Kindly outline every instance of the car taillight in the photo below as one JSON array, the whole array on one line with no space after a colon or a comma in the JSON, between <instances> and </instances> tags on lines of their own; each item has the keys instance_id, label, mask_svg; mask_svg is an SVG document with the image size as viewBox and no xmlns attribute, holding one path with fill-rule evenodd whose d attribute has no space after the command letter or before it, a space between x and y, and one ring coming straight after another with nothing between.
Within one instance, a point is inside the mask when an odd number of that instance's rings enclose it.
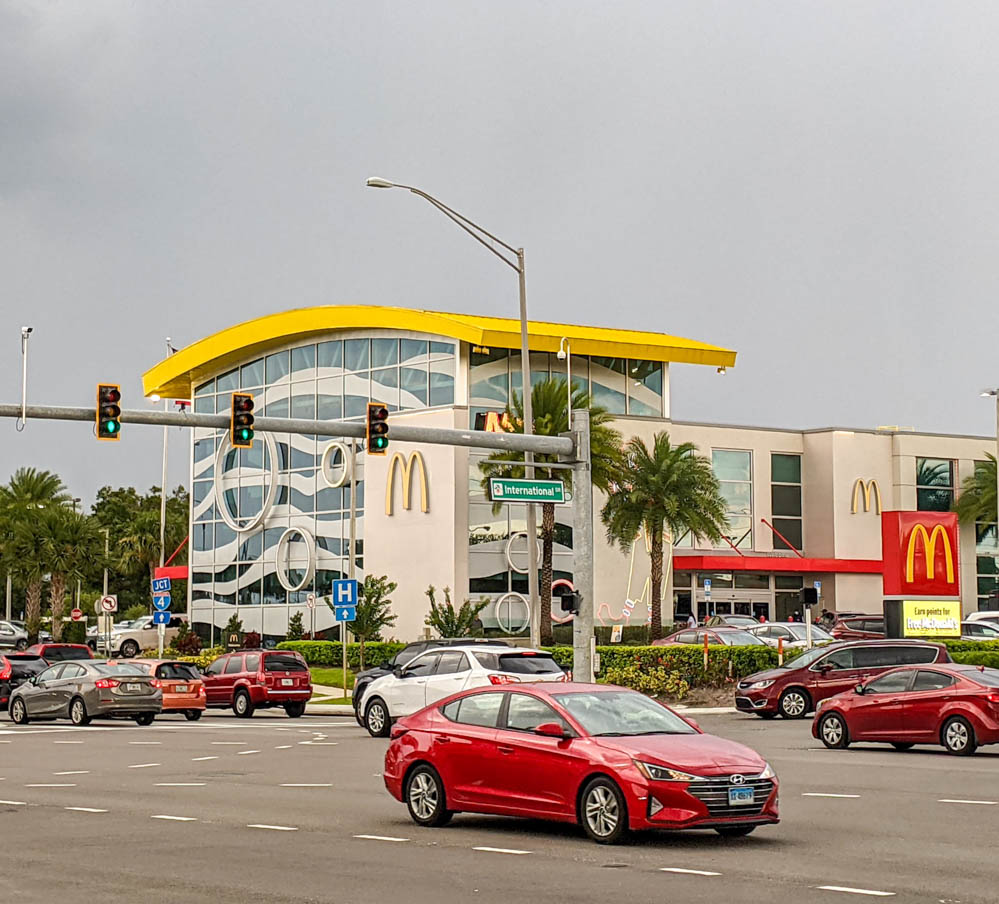
<instances>
[{"instance_id":1,"label":"car taillight","mask_svg":"<svg viewBox=\"0 0 999 904\"><path fill-rule=\"evenodd\" d=\"M12 668L10 662L5 657L1 658L4 666L0 671L0 680L7 680L11 678L12 674Z\"/></svg>"},{"instance_id":2,"label":"car taillight","mask_svg":"<svg viewBox=\"0 0 999 904\"><path fill-rule=\"evenodd\" d=\"M563 672L557 681L562 682L567 682L571 681L571 676L569 673Z\"/></svg>"},{"instance_id":3,"label":"car taillight","mask_svg":"<svg viewBox=\"0 0 999 904\"><path fill-rule=\"evenodd\" d=\"M999 705L999 693L991 693L987 695L987 700L994 705ZM3 677L1 672L0 677Z\"/></svg>"},{"instance_id":4,"label":"car taillight","mask_svg":"<svg viewBox=\"0 0 999 904\"><path fill-rule=\"evenodd\" d=\"M202 697L206 697L206 691L204 686L199 684L198 689L198 695Z\"/></svg>"},{"instance_id":5,"label":"car taillight","mask_svg":"<svg viewBox=\"0 0 999 904\"><path fill-rule=\"evenodd\" d=\"M150 681L152 687L157 688L163 687L162 686L162 684L160 680L155 678Z\"/></svg>"},{"instance_id":6,"label":"car taillight","mask_svg":"<svg viewBox=\"0 0 999 904\"><path fill-rule=\"evenodd\" d=\"M108 689L118 687L121 685L119 680L112 678L103 678L95 680L95 687L102 689Z\"/></svg>"},{"instance_id":7,"label":"car taillight","mask_svg":"<svg viewBox=\"0 0 999 904\"><path fill-rule=\"evenodd\" d=\"M514 683L520 683L520 679L514 676L498 674L490 674L489 677L490 683L494 685L502 685Z\"/></svg>"}]
</instances>

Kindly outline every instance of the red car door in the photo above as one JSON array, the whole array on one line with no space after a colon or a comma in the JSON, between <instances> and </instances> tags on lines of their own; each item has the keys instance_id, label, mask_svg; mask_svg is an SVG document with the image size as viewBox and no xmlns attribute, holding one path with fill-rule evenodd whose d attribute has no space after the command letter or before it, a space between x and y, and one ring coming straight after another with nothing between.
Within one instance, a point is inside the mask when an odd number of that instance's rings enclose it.
<instances>
[{"instance_id":1,"label":"red car door","mask_svg":"<svg viewBox=\"0 0 999 904\"><path fill-rule=\"evenodd\" d=\"M904 669L889 672L867 683L862 694L854 695L847 718L848 727L851 738L855 740L904 740L904 707L914 673L913 669Z\"/></svg>"},{"instance_id":2,"label":"red car door","mask_svg":"<svg viewBox=\"0 0 999 904\"><path fill-rule=\"evenodd\" d=\"M496 739L498 721L505 694L499 690L462 697L446 705L436 714L432 736L432 763L441 775L449 801L457 806L462 805L473 809L502 810L502 793L497 787L497 762Z\"/></svg>"},{"instance_id":3,"label":"red car door","mask_svg":"<svg viewBox=\"0 0 999 904\"><path fill-rule=\"evenodd\" d=\"M939 732L943 707L954 699L957 679L954 675L927 669L921 669L916 672L911 691L906 696L906 704L903 716L903 727L905 740L915 742L922 741L939 743Z\"/></svg>"},{"instance_id":4,"label":"red car door","mask_svg":"<svg viewBox=\"0 0 999 904\"><path fill-rule=\"evenodd\" d=\"M203 677L206 693L206 704L211 705L223 705L229 702L224 685L224 670L230 658L229 656L223 656L213 662L206 671Z\"/></svg>"},{"instance_id":5,"label":"red car door","mask_svg":"<svg viewBox=\"0 0 999 904\"><path fill-rule=\"evenodd\" d=\"M861 681L861 671L856 667L854 657L855 647L832 651L807 668L806 675L802 676L812 698L813 704L817 704L820 700L853 689Z\"/></svg>"}]
</instances>

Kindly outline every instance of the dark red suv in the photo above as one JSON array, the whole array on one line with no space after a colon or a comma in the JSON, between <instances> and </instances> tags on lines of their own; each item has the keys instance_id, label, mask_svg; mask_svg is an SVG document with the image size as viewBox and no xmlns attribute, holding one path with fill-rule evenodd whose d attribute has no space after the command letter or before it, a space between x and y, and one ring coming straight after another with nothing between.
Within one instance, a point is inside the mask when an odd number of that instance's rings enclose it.
<instances>
[{"instance_id":1,"label":"dark red suv","mask_svg":"<svg viewBox=\"0 0 999 904\"><path fill-rule=\"evenodd\" d=\"M885 637L884 615L850 615L838 617L830 630L831 635L840 640L878 639Z\"/></svg>"},{"instance_id":2,"label":"dark red suv","mask_svg":"<svg viewBox=\"0 0 999 904\"><path fill-rule=\"evenodd\" d=\"M771 719L779 714L788 719L803 718L823 699L851 689L870 678L897 666L951 662L951 657L943 644L906 640L882 640L878 641L846 641L814 648L776 668L751 675L738 682L735 700L737 709Z\"/></svg>"},{"instance_id":3,"label":"dark red suv","mask_svg":"<svg viewBox=\"0 0 999 904\"><path fill-rule=\"evenodd\" d=\"M297 718L304 714L307 702L312 695L311 674L302 656L298 652L255 650L228 653L215 660L203 674L207 708L231 707L238 717L249 718L257 708L283 707L290 717Z\"/></svg>"}]
</instances>

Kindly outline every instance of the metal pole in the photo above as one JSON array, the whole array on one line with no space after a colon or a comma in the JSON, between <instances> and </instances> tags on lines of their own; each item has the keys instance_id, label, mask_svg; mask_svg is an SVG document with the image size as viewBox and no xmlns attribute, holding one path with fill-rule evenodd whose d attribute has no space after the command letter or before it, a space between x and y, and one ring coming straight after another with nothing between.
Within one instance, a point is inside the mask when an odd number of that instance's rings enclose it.
<instances>
[{"instance_id":1,"label":"metal pole","mask_svg":"<svg viewBox=\"0 0 999 904\"><path fill-rule=\"evenodd\" d=\"M813 645L811 606L803 606L804 610L804 618L806 634L806 648L811 649Z\"/></svg>"},{"instance_id":2,"label":"metal pole","mask_svg":"<svg viewBox=\"0 0 999 904\"><path fill-rule=\"evenodd\" d=\"M590 452L590 413L587 408L573 412L573 429L577 451L573 477L573 543L574 559L573 582L580 597L580 611L573 618L573 677L575 681L591 682L593 677L592 641L595 610L593 560L593 509Z\"/></svg>"},{"instance_id":3,"label":"metal pole","mask_svg":"<svg viewBox=\"0 0 999 904\"><path fill-rule=\"evenodd\" d=\"M348 567L348 576L350 580L355 580L356 557L355 553L356 539L356 443L352 440L350 444L350 511L349 534L349 549L350 557ZM347 698L347 670L348 666L347 645L347 621L341 622L343 697Z\"/></svg>"},{"instance_id":4,"label":"metal pole","mask_svg":"<svg viewBox=\"0 0 999 904\"><path fill-rule=\"evenodd\" d=\"M8 569L6 576L6 598L5 617L8 622L12 617L12 576L10 571Z\"/></svg>"},{"instance_id":5,"label":"metal pole","mask_svg":"<svg viewBox=\"0 0 999 904\"><path fill-rule=\"evenodd\" d=\"M31 327L22 327L21 332L22 368L22 384L21 407L18 421L16 424L17 430L23 430L26 425L26 410L27 412L26 397L27 365L28 355L28 341L31 331Z\"/></svg>"},{"instance_id":6,"label":"metal pole","mask_svg":"<svg viewBox=\"0 0 999 904\"><path fill-rule=\"evenodd\" d=\"M571 346L567 341L566 346L567 384L567 421L571 430L572 416L572 393L571 370Z\"/></svg>"},{"instance_id":7,"label":"metal pole","mask_svg":"<svg viewBox=\"0 0 999 904\"><path fill-rule=\"evenodd\" d=\"M996 439L997 449L997 496L996 539L997 549L999 549L999 391L996 394L996 425L997 435Z\"/></svg>"},{"instance_id":8,"label":"metal pole","mask_svg":"<svg viewBox=\"0 0 999 904\"><path fill-rule=\"evenodd\" d=\"M159 565L163 568L165 561L165 540L167 497L166 485L168 478L168 446L169 426L163 425L161 489L160 512L160 546ZM168 400L164 399L164 412L168 412Z\"/></svg>"},{"instance_id":9,"label":"metal pole","mask_svg":"<svg viewBox=\"0 0 999 904\"><path fill-rule=\"evenodd\" d=\"M520 312L522 395L524 419L524 436L533 435L532 389L530 367L527 313L525 260L523 247L516 250L519 282L519 302ZM528 552L528 590L531 619L530 639L533 646L540 645L540 605L538 579L537 534L536 506L529 502L526 513L527 519L526 528ZM534 478L533 452L525 451L525 478Z\"/></svg>"}]
</instances>

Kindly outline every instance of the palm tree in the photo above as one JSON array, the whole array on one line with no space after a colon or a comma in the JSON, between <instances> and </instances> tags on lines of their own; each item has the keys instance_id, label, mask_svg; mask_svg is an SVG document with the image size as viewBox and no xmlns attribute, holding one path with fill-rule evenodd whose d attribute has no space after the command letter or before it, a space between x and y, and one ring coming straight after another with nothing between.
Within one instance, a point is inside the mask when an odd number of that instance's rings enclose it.
<instances>
[{"instance_id":1,"label":"palm tree","mask_svg":"<svg viewBox=\"0 0 999 904\"><path fill-rule=\"evenodd\" d=\"M953 505L961 523L995 523L997 519L997 457L986 452L987 461L976 463L974 474L963 481L960 494Z\"/></svg>"},{"instance_id":2,"label":"palm tree","mask_svg":"<svg viewBox=\"0 0 999 904\"><path fill-rule=\"evenodd\" d=\"M690 442L673 446L666 431L654 435L651 452L640 438L634 436L625 447L623 460L614 487L601 513L609 542L616 543L627 553L641 530L645 531L651 546L651 634L653 639L662 638L662 603L664 531L668 529L672 538L689 531L695 536L719 542L727 525L726 504L708 459L697 454L696 446Z\"/></svg>"},{"instance_id":3,"label":"palm tree","mask_svg":"<svg viewBox=\"0 0 999 904\"><path fill-rule=\"evenodd\" d=\"M13 510L23 510L49 504L64 504L70 502L71 497L59 476L48 471L22 467L16 470L6 485L0 487L0 509Z\"/></svg>"},{"instance_id":4,"label":"palm tree","mask_svg":"<svg viewBox=\"0 0 999 904\"><path fill-rule=\"evenodd\" d=\"M588 392L579 389L572 394L572 409L590 409L591 471L593 485L606 493L615 474L620 456L621 434L609 425L613 419L606 409L592 405ZM569 430L567 379L554 377L541 381L532 387L533 432L537 435L556 436ZM555 530L555 503L543 503L541 528L542 552L540 583L540 637L542 645L552 643L551 596L553 577L553 549ZM557 455L535 455L535 473L538 478L562 480L571 489L572 472L568 469L544 468L545 464L556 463ZM512 466L483 462L480 466L482 488L488 492L490 477L524 477L524 465ZM512 405L507 407L505 421L511 432L524 433L523 395L514 392ZM518 452L494 452L493 461L523 462L523 454ZM493 505L494 514L500 513L502 502Z\"/></svg>"},{"instance_id":5,"label":"palm tree","mask_svg":"<svg viewBox=\"0 0 999 904\"><path fill-rule=\"evenodd\" d=\"M67 590L72 581L82 577L85 564L97 552L97 528L90 517L62 506L49 506L42 510L38 520L43 544L45 562L51 574L49 590L53 641L60 642L63 626L62 621Z\"/></svg>"},{"instance_id":6,"label":"palm tree","mask_svg":"<svg viewBox=\"0 0 999 904\"><path fill-rule=\"evenodd\" d=\"M5 545L9 551L8 562L13 569L25 583L25 619L28 636L28 643L37 643L41 622L42 580L47 568L44 559L46 549L42 533L37 519L20 519L13 522L13 528L10 538Z\"/></svg>"}]
</instances>

